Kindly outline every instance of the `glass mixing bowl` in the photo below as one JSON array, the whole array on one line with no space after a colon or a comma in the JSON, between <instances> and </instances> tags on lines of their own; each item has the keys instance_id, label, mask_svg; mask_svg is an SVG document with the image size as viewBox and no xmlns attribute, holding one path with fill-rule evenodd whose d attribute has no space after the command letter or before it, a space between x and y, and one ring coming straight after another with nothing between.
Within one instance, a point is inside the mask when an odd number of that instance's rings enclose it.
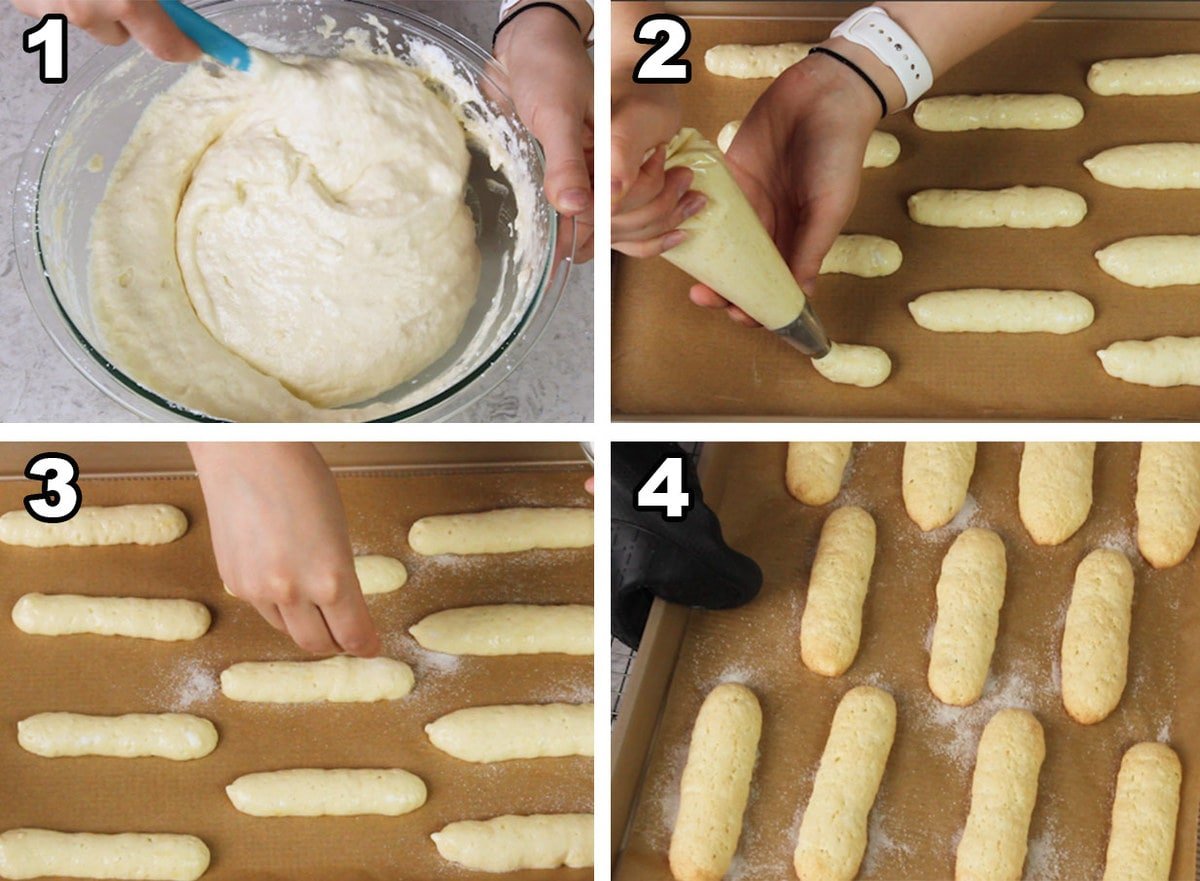
<instances>
[{"instance_id":1,"label":"glass mixing bowl","mask_svg":"<svg viewBox=\"0 0 1200 881\"><path fill-rule=\"evenodd\" d=\"M482 267L476 302L457 341L443 357L413 378L370 401L337 411L334 418L356 421L432 421L448 417L493 389L527 355L555 309L568 275L573 250L574 222L562 224L542 194L543 158L539 147L520 121L504 90L504 73L488 53L446 25L427 16L369 0L203 0L194 7L223 28L267 52L334 55L350 37L379 44L383 39L399 59L436 58L439 80L458 81L452 92L467 120L482 120L507 134L506 152L537 193L521 207L535 215L521 222L523 240L518 248L516 187L479 146L473 145L467 200L475 216ZM89 237L92 214L104 194L109 174L147 104L182 75L184 67L160 62L133 45L102 50L73 72L40 122L19 171L14 221L19 270L34 310L60 350L98 388L141 417L159 421L219 421L159 395L124 373L107 356L92 313L88 287Z\"/></svg>"}]
</instances>

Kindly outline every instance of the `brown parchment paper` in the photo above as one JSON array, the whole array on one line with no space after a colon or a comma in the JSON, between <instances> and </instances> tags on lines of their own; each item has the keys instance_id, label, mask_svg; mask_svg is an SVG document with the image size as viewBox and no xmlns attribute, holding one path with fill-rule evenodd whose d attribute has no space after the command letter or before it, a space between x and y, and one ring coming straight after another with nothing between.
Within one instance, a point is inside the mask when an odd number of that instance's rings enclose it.
<instances>
[{"instance_id":1,"label":"brown parchment paper","mask_svg":"<svg viewBox=\"0 0 1200 881\"><path fill-rule=\"evenodd\" d=\"M1097 447L1093 507L1086 525L1070 540L1056 548L1037 548L1017 517L1016 487L1021 444L980 444L968 505L954 524L924 535L905 514L900 490L901 444L857 445L844 489L834 505L811 509L791 499L783 485L785 444L714 445L706 450L705 496L715 501L727 541L759 562L766 578L761 595L741 610L691 613L626 845L614 876L621 881L670 881L666 853L678 803L678 787L694 718L706 693L720 681L741 681L753 689L763 705L764 729L741 843L730 880L789 878L798 828L837 702L851 687L866 683L890 690L898 704L898 730L870 823L870 840L860 879L951 879L959 836L967 814L975 752L982 727L1001 707L1025 707L1034 712L1046 731L1047 757L1042 768L1024 878L1040 881L1086 881L1101 877L1116 776L1123 750L1140 740L1167 740L1179 754L1185 771L1172 878L1194 879L1197 806L1200 802L1200 713L1196 695L1198 610L1195 553L1177 568L1156 573L1135 552L1133 507L1137 445L1101 445ZM989 683L980 702L965 710L942 706L928 690L926 676L939 564L955 535L969 524L995 529L1005 541L1009 574ZM1115 546L1130 555L1136 575L1128 683L1117 711L1096 726L1080 726L1060 706L1058 652L1075 566L1097 546ZM863 505L878 522L877 554L865 608L861 650L847 675L830 680L807 671L799 658L799 628L808 574L822 523L835 505Z\"/></svg>"},{"instance_id":2,"label":"brown parchment paper","mask_svg":"<svg viewBox=\"0 0 1200 881\"><path fill-rule=\"evenodd\" d=\"M0 545L0 670L0 829L27 826L73 831L155 831L197 834L209 845L214 859L204 881L383 881L479 877L441 859L428 835L453 820L517 813L591 811L593 795L592 760L578 757L479 765L458 761L434 749L423 733L423 725L459 707L506 702L591 701L593 692L592 659L558 655L459 659L420 650L406 629L439 608L498 602L592 603L592 550L535 551L465 559L420 557L408 548L407 529L419 516L513 505L589 505L582 469L560 463L545 467L422 468L338 474L355 552L397 555L409 569L409 581L399 592L367 598L388 655L413 665L417 686L401 701L367 704L261 705L228 701L219 692L218 673L234 661L303 659L307 655L261 620L250 606L224 594L212 556L207 517L197 481L190 477L82 480L86 503L168 502L184 509L191 525L177 543L147 548L25 549ZM422 777L430 792L425 806L403 817L251 818L235 811L223 788L241 773L294 767L402 767ZM181 711L211 718L222 738L215 752L202 760L178 763L159 759L41 758L22 751L16 740L16 721L38 711L104 713ZM211 632L195 642L166 643L94 636L36 637L23 634L10 621L11 606L29 591L118 595L187 597L205 602L214 615ZM31 483L0 480L0 511L18 508ZM591 869L513 873L512 877L535 879L591 879Z\"/></svg>"},{"instance_id":3,"label":"brown parchment paper","mask_svg":"<svg viewBox=\"0 0 1200 881\"><path fill-rule=\"evenodd\" d=\"M1086 69L1097 59L1194 51L1200 43L1200 21L1105 20L1071 21L1033 20L941 77L930 93L1061 92L1080 99L1087 115L1079 127L1057 132L994 131L939 133L918 130L908 112L891 116L878 127L899 137L902 155L889 169L864 169L858 203L844 231L885 236L898 242L905 256L900 271L884 278L823 275L811 300L832 339L880 346L893 357L893 377L875 390L841 386L822 380L806 358L767 332L737 327L722 314L694 307L687 301L688 277L665 261L617 258L613 286L613 409L618 416L872 418L1191 419L1200 414L1200 388L1151 389L1110 378L1094 353L1115 340L1200 335L1197 289L1185 286L1146 290L1126 285L1101 272L1092 254L1116 240L1140 234L1200 234L1200 195L1195 191L1125 190L1097 183L1080 163L1104 149L1127 143L1200 140L1200 97L1096 97L1086 86ZM917 327L905 305L927 291L970 287L1071 289L1095 303L1096 322L1078 334L937 334ZM917 190L934 187L995 188L1019 184L1060 186L1085 195L1090 213L1077 227L1051 230L960 230L922 227L908 219L905 199ZM684 122L714 139L725 122L743 117L770 81L712 77L703 66L704 51L715 43L823 40L836 20L748 20L695 17L690 20L693 81L681 89Z\"/></svg>"}]
</instances>

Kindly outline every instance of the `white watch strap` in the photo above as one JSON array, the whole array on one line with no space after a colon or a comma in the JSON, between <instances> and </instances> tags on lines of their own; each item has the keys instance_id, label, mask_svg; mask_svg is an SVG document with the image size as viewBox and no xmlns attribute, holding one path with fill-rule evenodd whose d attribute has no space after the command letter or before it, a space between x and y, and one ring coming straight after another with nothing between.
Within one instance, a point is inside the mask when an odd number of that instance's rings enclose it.
<instances>
[{"instance_id":1,"label":"white watch strap","mask_svg":"<svg viewBox=\"0 0 1200 881\"><path fill-rule=\"evenodd\" d=\"M933 78L928 60L913 38L880 7L871 6L857 11L834 29L831 37L841 37L866 48L893 71L902 83L906 97L905 107L911 106L931 87Z\"/></svg>"}]
</instances>

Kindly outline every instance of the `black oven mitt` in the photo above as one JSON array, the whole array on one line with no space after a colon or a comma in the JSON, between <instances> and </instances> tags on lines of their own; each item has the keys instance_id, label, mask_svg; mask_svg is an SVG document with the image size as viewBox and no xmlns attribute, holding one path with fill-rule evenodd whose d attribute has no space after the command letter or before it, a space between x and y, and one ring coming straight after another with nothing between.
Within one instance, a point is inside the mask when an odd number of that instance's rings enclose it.
<instances>
[{"instance_id":1,"label":"black oven mitt","mask_svg":"<svg viewBox=\"0 0 1200 881\"><path fill-rule=\"evenodd\" d=\"M612 448L612 501L611 522L612 634L632 649L638 646L655 596L689 606L723 610L742 605L754 598L762 586L762 573L756 562L726 545L717 518L705 503L692 459L677 443L613 443ZM683 521L665 521L660 511L639 511L633 506L637 490L650 476L666 456L681 455L685 461L686 485L694 504Z\"/></svg>"}]
</instances>

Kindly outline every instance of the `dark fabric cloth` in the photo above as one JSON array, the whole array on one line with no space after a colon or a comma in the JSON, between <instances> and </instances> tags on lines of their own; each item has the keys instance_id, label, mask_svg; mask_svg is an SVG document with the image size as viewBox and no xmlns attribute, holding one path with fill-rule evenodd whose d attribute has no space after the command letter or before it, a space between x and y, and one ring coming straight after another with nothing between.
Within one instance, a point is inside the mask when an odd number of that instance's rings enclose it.
<instances>
[{"instance_id":1,"label":"dark fabric cloth","mask_svg":"<svg viewBox=\"0 0 1200 881\"><path fill-rule=\"evenodd\" d=\"M697 474L689 456L675 443L613 443L612 448L612 518L611 522L612 634L632 649L638 646L655 596L688 606L716 609L738 607L754 598L762 586L762 573L756 562L726 545L717 518L704 502ZM685 487L692 495L694 505L682 522L665 521L660 511L638 511L634 506L637 490L667 456L681 455L685 462Z\"/></svg>"}]
</instances>

